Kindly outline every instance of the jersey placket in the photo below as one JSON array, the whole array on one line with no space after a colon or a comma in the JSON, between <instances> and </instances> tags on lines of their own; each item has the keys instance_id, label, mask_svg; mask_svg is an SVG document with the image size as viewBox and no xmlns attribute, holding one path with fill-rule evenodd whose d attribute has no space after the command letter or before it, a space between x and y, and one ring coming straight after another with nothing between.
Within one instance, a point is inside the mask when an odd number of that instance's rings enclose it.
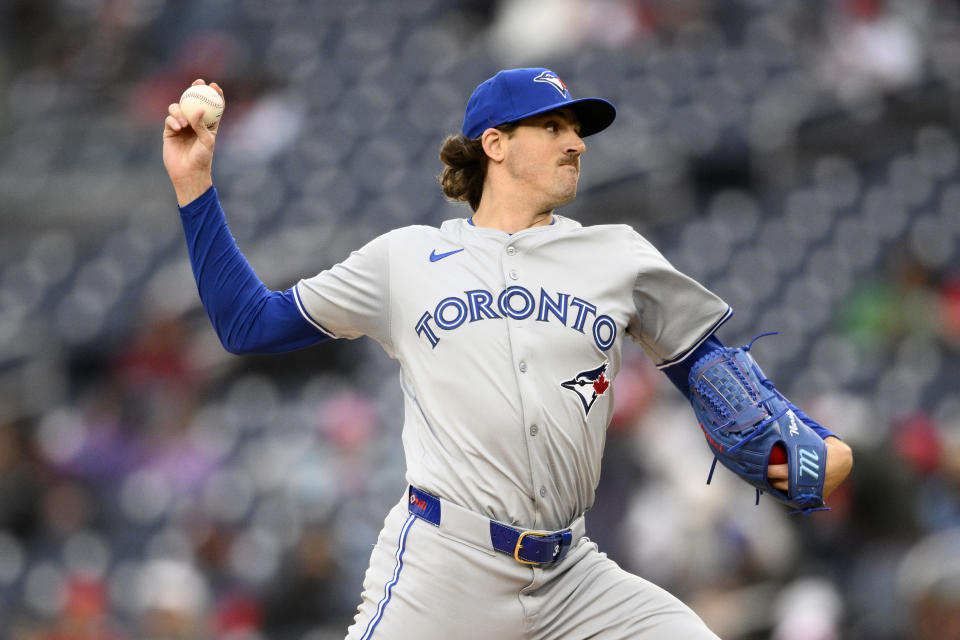
<instances>
[{"instance_id":1,"label":"jersey placket","mask_svg":"<svg viewBox=\"0 0 960 640\"><path fill-rule=\"evenodd\" d=\"M527 455L527 462L530 475L530 490L535 502L535 520L531 526L535 528L539 527L545 512L549 511L545 502L548 498L547 479L543 473L543 465L537 462L543 457L537 454L543 441L537 408L527 403L526 398L537 398L538 395L531 380L532 370L537 364L527 346L532 338L528 332L532 314L522 319L507 317L507 325L511 348L520 394L520 404ZM523 271L523 256L525 252L521 238L515 234L505 245L501 257L501 268L506 290L512 287L522 287L531 293L530 288L523 285L531 282L529 275ZM511 304L511 296L504 301L504 305L508 310L521 311L518 307Z\"/></svg>"}]
</instances>

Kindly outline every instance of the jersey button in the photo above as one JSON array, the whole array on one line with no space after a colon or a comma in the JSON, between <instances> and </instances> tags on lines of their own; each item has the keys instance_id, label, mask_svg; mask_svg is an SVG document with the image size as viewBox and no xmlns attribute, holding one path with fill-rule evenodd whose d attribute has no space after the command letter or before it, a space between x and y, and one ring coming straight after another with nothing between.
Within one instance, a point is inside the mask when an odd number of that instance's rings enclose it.
<instances>
[{"instance_id":1,"label":"jersey button","mask_svg":"<svg viewBox=\"0 0 960 640\"><path fill-rule=\"evenodd\" d=\"M510 279L517 280L519 276L518 277L518 272L515 270L510 270L509 275Z\"/></svg>"},{"instance_id":2,"label":"jersey button","mask_svg":"<svg viewBox=\"0 0 960 640\"><path fill-rule=\"evenodd\" d=\"M516 248L513 246L507 246L506 251L507 255L512 256L516 255Z\"/></svg>"},{"instance_id":3,"label":"jersey button","mask_svg":"<svg viewBox=\"0 0 960 640\"><path fill-rule=\"evenodd\" d=\"M535 436L537 435L539 430L538 426L534 424L530 426L529 431L529 432L531 436Z\"/></svg>"},{"instance_id":4,"label":"jersey button","mask_svg":"<svg viewBox=\"0 0 960 640\"><path fill-rule=\"evenodd\" d=\"M518 367L521 373L525 373L527 370L527 365L525 361L520 361Z\"/></svg>"},{"instance_id":5,"label":"jersey button","mask_svg":"<svg viewBox=\"0 0 960 640\"><path fill-rule=\"evenodd\" d=\"M547 491L545 487L541 486L539 490L539 495L542 497L546 497L547 493Z\"/></svg>"}]
</instances>

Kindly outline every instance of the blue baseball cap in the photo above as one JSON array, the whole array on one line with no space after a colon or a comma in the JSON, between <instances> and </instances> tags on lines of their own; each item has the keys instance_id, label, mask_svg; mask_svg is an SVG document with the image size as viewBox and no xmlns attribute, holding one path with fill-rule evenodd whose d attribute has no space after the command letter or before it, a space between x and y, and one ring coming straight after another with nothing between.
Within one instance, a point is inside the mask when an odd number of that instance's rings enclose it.
<instances>
[{"instance_id":1,"label":"blue baseball cap","mask_svg":"<svg viewBox=\"0 0 960 640\"><path fill-rule=\"evenodd\" d=\"M467 103L462 130L463 135L471 139L477 138L488 128L518 121L528 117L561 108L570 108L579 119L581 128L580 136L584 137L597 133L610 125L616 117L616 108L609 102L600 98L589 98L573 99L565 84L553 71L545 68L521 68L501 71L478 86L473 93Z\"/></svg>"}]
</instances>

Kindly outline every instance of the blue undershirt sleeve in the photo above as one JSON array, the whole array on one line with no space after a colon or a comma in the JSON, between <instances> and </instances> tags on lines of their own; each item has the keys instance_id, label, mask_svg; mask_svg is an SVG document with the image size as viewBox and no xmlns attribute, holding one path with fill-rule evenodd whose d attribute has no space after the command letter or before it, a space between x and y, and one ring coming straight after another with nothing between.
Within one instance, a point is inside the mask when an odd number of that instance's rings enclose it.
<instances>
[{"instance_id":1,"label":"blue undershirt sleeve","mask_svg":"<svg viewBox=\"0 0 960 640\"><path fill-rule=\"evenodd\" d=\"M674 386L686 397L690 395L688 379L690 371L694 363L704 355L718 349L724 348L723 343L718 339L714 333L701 343L697 348L681 361L662 369Z\"/></svg>"},{"instance_id":2,"label":"blue undershirt sleeve","mask_svg":"<svg viewBox=\"0 0 960 640\"><path fill-rule=\"evenodd\" d=\"M237 354L257 354L285 352L317 344L332 339L308 323L299 311L292 288L284 292L270 291L259 279L238 247L230 232L215 189L212 185L205 193L179 209L193 272L202 303L222 344L227 351Z\"/></svg>"},{"instance_id":3,"label":"blue undershirt sleeve","mask_svg":"<svg viewBox=\"0 0 960 640\"><path fill-rule=\"evenodd\" d=\"M688 379L691 368L703 355L725 346L716 335L712 334L684 360L661 370L665 373L672 383L685 397L689 397L690 393ZM790 401L786 399L787 404L800 420L813 430L823 439L831 436L838 437L834 433L808 416Z\"/></svg>"}]
</instances>

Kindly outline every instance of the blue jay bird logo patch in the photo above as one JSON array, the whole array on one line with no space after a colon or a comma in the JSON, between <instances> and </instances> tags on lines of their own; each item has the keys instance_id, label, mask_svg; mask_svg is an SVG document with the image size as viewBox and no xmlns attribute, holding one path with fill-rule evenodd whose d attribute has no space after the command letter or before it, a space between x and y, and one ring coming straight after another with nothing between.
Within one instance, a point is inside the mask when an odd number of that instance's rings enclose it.
<instances>
[{"instance_id":1,"label":"blue jay bird logo patch","mask_svg":"<svg viewBox=\"0 0 960 640\"><path fill-rule=\"evenodd\" d=\"M568 97L568 90L565 84L555 73L548 71L544 71L532 80L532 81L550 84L552 86L560 93L562 97Z\"/></svg>"},{"instance_id":2,"label":"blue jay bird logo patch","mask_svg":"<svg viewBox=\"0 0 960 640\"><path fill-rule=\"evenodd\" d=\"M594 369L580 372L571 379L561 383L562 387L576 393L587 416L597 398L604 395L610 385L610 381L605 375L609 363L605 361L602 365Z\"/></svg>"}]
</instances>

